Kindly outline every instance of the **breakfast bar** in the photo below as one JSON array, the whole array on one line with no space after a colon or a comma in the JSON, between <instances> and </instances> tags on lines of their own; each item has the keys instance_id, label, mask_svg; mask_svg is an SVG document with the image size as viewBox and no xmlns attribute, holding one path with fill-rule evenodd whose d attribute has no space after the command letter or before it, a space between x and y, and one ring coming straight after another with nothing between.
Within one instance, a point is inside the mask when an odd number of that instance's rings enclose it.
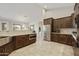
<instances>
[{"instance_id":1,"label":"breakfast bar","mask_svg":"<svg viewBox=\"0 0 79 59\"><path fill-rule=\"evenodd\" d=\"M28 32L25 33L21 32L21 35L19 31L17 35L17 31L16 33L12 33L11 35L10 31L6 36L6 33L4 34L5 33L1 34L0 35L0 55L4 56L8 55L13 51L17 49L21 48L25 46L27 46L36 42L36 34L31 32L26 31ZM22 35L22 33L23 33L23 34Z\"/></svg>"}]
</instances>

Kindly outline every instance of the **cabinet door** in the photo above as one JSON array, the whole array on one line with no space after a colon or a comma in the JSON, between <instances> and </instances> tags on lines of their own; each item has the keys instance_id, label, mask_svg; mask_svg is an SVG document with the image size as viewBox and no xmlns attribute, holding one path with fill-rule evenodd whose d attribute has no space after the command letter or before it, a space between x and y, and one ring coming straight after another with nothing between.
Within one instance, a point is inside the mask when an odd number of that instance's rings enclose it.
<instances>
[{"instance_id":1,"label":"cabinet door","mask_svg":"<svg viewBox=\"0 0 79 59\"><path fill-rule=\"evenodd\" d=\"M9 43L5 45L5 54L8 55L14 50L14 46L13 42L9 42Z\"/></svg>"},{"instance_id":2,"label":"cabinet door","mask_svg":"<svg viewBox=\"0 0 79 59\"><path fill-rule=\"evenodd\" d=\"M59 43L66 44L67 42L67 38L68 40L67 35L63 34L53 34L52 37L51 41L58 42Z\"/></svg>"},{"instance_id":3,"label":"cabinet door","mask_svg":"<svg viewBox=\"0 0 79 59\"><path fill-rule=\"evenodd\" d=\"M1 46L0 49L0 56L4 56L5 54L4 55L5 51L5 50L3 46Z\"/></svg>"},{"instance_id":4,"label":"cabinet door","mask_svg":"<svg viewBox=\"0 0 79 59\"><path fill-rule=\"evenodd\" d=\"M74 38L73 39L72 35L60 34L53 34L52 37L51 41L58 42L59 43L66 44L71 46L75 46L76 44Z\"/></svg>"},{"instance_id":5,"label":"cabinet door","mask_svg":"<svg viewBox=\"0 0 79 59\"><path fill-rule=\"evenodd\" d=\"M63 34L57 36L59 36L59 42L65 44L66 44L67 40L67 35Z\"/></svg>"},{"instance_id":6,"label":"cabinet door","mask_svg":"<svg viewBox=\"0 0 79 59\"><path fill-rule=\"evenodd\" d=\"M70 45L72 45L72 39L70 35L69 35L67 40L67 44Z\"/></svg>"},{"instance_id":7,"label":"cabinet door","mask_svg":"<svg viewBox=\"0 0 79 59\"><path fill-rule=\"evenodd\" d=\"M29 44L31 44L35 42L36 40L36 34L30 34L29 37Z\"/></svg>"},{"instance_id":8,"label":"cabinet door","mask_svg":"<svg viewBox=\"0 0 79 59\"><path fill-rule=\"evenodd\" d=\"M44 19L44 25L48 25L52 23L53 18L47 18L49 19Z\"/></svg>"},{"instance_id":9,"label":"cabinet door","mask_svg":"<svg viewBox=\"0 0 79 59\"><path fill-rule=\"evenodd\" d=\"M58 34L52 34L52 36L51 41L58 42L59 37Z\"/></svg>"},{"instance_id":10,"label":"cabinet door","mask_svg":"<svg viewBox=\"0 0 79 59\"><path fill-rule=\"evenodd\" d=\"M60 27L61 22L60 24L59 20L54 20L53 25L53 29L55 32L59 31Z\"/></svg>"},{"instance_id":11,"label":"cabinet door","mask_svg":"<svg viewBox=\"0 0 79 59\"><path fill-rule=\"evenodd\" d=\"M25 45L26 47L29 43L29 35L25 35L24 47Z\"/></svg>"},{"instance_id":12,"label":"cabinet door","mask_svg":"<svg viewBox=\"0 0 79 59\"><path fill-rule=\"evenodd\" d=\"M67 44L73 46L75 46L76 42L75 44L75 39L70 35L69 35L67 40Z\"/></svg>"},{"instance_id":13,"label":"cabinet door","mask_svg":"<svg viewBox=\"0 0 79 59\"><path fill-rule=\"evenodd\" d=\"M15 49L20 48L24 46L25 38L24 36L16 36L15 39L16 41L15 42L16 46L15 44L16 47L17 48Z\"/></svg>"}]
</instances>

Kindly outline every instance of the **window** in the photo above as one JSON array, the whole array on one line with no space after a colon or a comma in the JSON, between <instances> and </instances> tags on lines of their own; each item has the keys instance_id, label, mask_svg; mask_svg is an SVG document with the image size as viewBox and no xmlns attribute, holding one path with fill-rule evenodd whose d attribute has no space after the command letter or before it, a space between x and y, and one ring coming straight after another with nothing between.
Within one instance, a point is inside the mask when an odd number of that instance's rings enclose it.
<instances>
[{"instance_id":1,"label":"window","mask_svg":"<svg viewBox=\"0 0 79 59\"><path fill-rule=\"evenodd\" d=\"M26 30L26 25L24 23L22 26L22 30Z\"/></svg>"},{"instance_id":2,"label":"window","mask_svg":"<svg viewBox=\"0 0 79 59\"><path fill-rule=\"evenodd\" d=\"M34 30L34 25L31 25L30 28L32 30Z\"/></svg>"},{"instance_id":3,"label":"window","mask_svg":"<svg viewBox=\"0 0 79 59\"><path fill-rule=\"evenodd\" d=\"M4 22L2 24L1 22L2 30L3 31L7 31L8 29L8 24Z\"/></svg>"},{"instance_id":4,"label":"window","mask_svg":"<svg viewBox=\"0 0 79 59\"><path fill-rule=\"evenodd\" d=\"M34 32L35 34L35 30L34 25L30 25L30 30Z\"/></svg>"},{"instance_id":5,"label":"window","mask_svg":"<svg viewBox=\"0 0 79 59\"><path fill-rule=\"evenodd\" d=\"M19 24L13 24L13 31L17 30L17 31L21 30L21 25Z\"/></svg>"}]
</instances>

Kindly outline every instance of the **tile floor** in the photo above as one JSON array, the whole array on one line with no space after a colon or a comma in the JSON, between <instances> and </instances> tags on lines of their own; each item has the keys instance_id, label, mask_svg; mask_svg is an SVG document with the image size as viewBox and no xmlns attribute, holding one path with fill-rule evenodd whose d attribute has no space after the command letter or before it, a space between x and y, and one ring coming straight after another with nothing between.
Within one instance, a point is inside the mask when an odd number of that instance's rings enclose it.
<instances>
[{"instance_id":1,"label":"tile floor","mask_svg":"<svg viewBox=\"0 0 79 59\"><path fill-rule=\"evenodd\" d=\"M16 50L9 55L10 56L73 56L73 54L74 56L73 47L66 45L54 42L42 41L37 41L37 42L28 46L21 48L17 50Z\"/></svg>"}]
</instances>

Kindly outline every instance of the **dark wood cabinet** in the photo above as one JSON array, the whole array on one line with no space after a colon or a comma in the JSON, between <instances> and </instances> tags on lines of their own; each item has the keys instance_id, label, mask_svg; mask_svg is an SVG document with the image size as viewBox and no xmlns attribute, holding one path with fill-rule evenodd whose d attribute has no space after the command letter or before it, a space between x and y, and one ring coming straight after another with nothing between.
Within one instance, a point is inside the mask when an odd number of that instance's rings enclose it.
<instances>
[{"instance_id":1,"label":"dark wood cabinet","mask_svg":"<svg viewBox=\"0 0 79 59\"><path fill-rule=\"evenodd\" d=\"M44 25L48 25L53 23L52 22L53 18L46 18L48 19L44 19Z\"/></svg>"},{"instance_id":2,"label":"dark wood cabinet","mask_svg":"<svg viewBox=\"0 0 79 59\"><path fill-rule=\"evenodd\" d=\"M26 35L14 36L13 38L15 46L15 49L17 49L31 44L35 42L36 40L36 34L29 34L30 35ZM31 39L31 35L33 36Z\"/></svg>"},{"instance_id":3,"label":"dark wood cabinet","mask_svg":"<svg viewBox=\"0 0 79 59\"><path fill-rule=\"evenodd\" d=\"M15 50L23 47L31 44L36 42L36 34L30 34L26 35L22 35L10 37L12 38L9 40L12 40L8 43L4 45L0 46L0 56L6 56L10 54L11 52Z\"/></svg>"},{"instance_id":4,"label":"dark wood cabinet","mask_svg":"<svg viewBox=\"0 0 79 59\"><path fill-rule=\"evenodd\" d=\"M53 20L53 29L51 29L55 32L60 32L58 31L62 28L73 28L73 19L72 18L74 17L70 16L66 16L68 17L64 17L56 19Z\"/></svg>"},{"instance_id":5,"label":"dark wood cabinet","mask_svg":"<svg viewBox=\"0 0 79 59\"><path fill-rule=\"evenodd\" d=\"M57 42L58 40L58 36L56 34L52 34L51 37L51 41Z\"/></svg>"},{"instance_id":6,"label":"dark wood cabinet","mask_svg":"<svg viewBox=\"0 0 79 59\"><path fill-rule=\"evenodd\" d=\"M34 35L35 34L30 34L29 37L29 44L36 42L36 34Z\"/></svg>"},{"instance_id":7,"label":"dark wood cabinet","mask_svg":"<svg viewBox=\"0 0 79 59\"><path fill-rule=\"evenodd\" d=\"M14 38L12 38L16 41L14 42L15 44L15 49L22 48L20 47L26 46L24 45L28 43L27 40L29 39L27 35L21 35L19 36L14 36Z\"/></svg>"},{"instance_id":8,"label":"dark wood cabinet","mask_svg":"<svg viewBox=\"0 0 79 59\"><path fill-rule=\"evenodd\" d=\"M52 34L52 39L50 40L57 42L65 44L67 42L67 38L66 35L58 34Z\"/></svg>"},{"instance_id":9,"label":"dark wood cabinet","mask_svg":"<svg viewBox=\"0 0 79 59\"><path fill-rule=\"evenodd\" d=\"M8 55L14 50L14 46L12 42L10 42L0 47L0 56L7 56Z\"/></svg>"},{"instance_id":10,"label":"dark wood cabinet","mask_svg":"<svg viewBox=\"0 0 79 59\"><path fill-rule=\"evenodd\" d=\"M44 19L43 23L45 24L43 25L50 25L50 29L51 27L50 31L53 32L54 30L54 25L53 27L54 21L54 19L52 18L46 18L48 19Z\"/></svg>"},{"instance_id":11,"label":"dark wood cabinet","mask_svg":"<svg viewBox=\"0 0 79 59\"><path fill-rule=\"evenodd\" d=\"M64 17L56 19L50 18L44 19L44 23L43 21L44 25L50 25L51 26L51 30L49 31L54 32L59 32L61 28L73 28L73 16L72 15L70 16Z\"/></svg>"},{"instance_id":12,"label":"dark wood cabinet","mask_svg":"<svg viewBox=\"0 0 79 59\"><path fill-rule=\"evenodd\" d=\"M13 38L10 38L10 42L1 46L0 47L0 56L6 56L10 54L14 49L14 45L12 39Z\"/></svg>"},{"instance_id":13,"label":"dark wood cabinet","mask_svg":"<svg viewBox=\"0 0 79 59\"><path fill-rule=\"evenodd\" d=\"M5 56L5 51L4 46L0 46L0 56Z\"/></svg>"},{"instance_id":14,"label":"dark wood cabinet","mask_svg":"<svg viewBox=\"0 0 79 59\"><path fill-rule=\"evenodd\" d=\"M52 34L51 37L52 38L51 41L58 42L59 43L66 44L72 46L76 45L75 44L75 41L73 37L71 36L73 35L61 34Z\"/></svg>"},{"instance_id":15,"label":"dark wood cabinet","mask_svg":"<svg viewBox=\"0 0 79 59\"><path fill-rule=\"evenodd\" d=\"M9 43L4 46L5 54L5 55L9 55L13 50L14 52L14 46L13 42L11 42Z\"/></svg>"},{"instance_id":16,"label":"dark wood cabinet","mask_svg":"<svg viewBox=\"0 0 79 59\"><path fill-rule=\"evenodd\" d=\"M69 17L65 17L59 18L54 20L54 27L65 28L73 28L73 21L72 16L67 16Z\"/></svg>"}]
</instances>

